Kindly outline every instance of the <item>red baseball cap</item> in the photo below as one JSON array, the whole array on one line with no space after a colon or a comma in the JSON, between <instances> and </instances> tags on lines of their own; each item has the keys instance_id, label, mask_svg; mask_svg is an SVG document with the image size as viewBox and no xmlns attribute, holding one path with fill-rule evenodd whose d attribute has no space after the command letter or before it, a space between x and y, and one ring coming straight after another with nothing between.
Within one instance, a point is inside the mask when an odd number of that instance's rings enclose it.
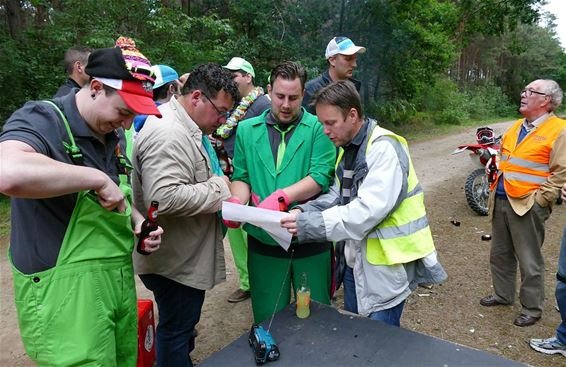
<instances>
[{"instance_id":1,"label":"red baseball cap","mask_svg":"<svg viewBox=\"0 0 566 367\"><path fill-rule=\"evenodd\" d=\"M117 90L118 93L129 108L136 114L150 115L154 115L161 118L162 116L155 103L153 100L152 82L144 80L125 80L96 77L95 78L104 84Z\"/></svg>"}]
</instances>

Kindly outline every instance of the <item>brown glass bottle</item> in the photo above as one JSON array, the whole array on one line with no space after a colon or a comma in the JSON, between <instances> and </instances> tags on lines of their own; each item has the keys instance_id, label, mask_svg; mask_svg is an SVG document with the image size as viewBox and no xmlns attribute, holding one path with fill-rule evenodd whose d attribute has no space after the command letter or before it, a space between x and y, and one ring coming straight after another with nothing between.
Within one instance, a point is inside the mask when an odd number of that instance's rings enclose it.
<instances>
[{"instance_id":1,"label":"brown glass bottle","mask_svg":"<svg viewBox=\"0 0 566 367\"><path fill-rule=\"evenodd\" d=\"M136 251L143 255L149 255L152 253L145 250L145 240L149 237L149 233L157 229L158 227L157 219L159 202L155 201L152 201L146 218L142 224Z\"/></svg>"}]
</instances>

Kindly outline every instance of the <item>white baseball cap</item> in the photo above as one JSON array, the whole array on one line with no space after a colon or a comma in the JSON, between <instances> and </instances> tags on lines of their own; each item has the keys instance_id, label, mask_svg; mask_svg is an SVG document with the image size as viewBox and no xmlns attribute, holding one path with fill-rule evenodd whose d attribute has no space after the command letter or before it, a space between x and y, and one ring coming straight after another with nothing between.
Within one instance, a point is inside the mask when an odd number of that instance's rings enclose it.
<instances>
[{"instance_id":1,"label":"white baseball cap","mask_svg":"<svg viewBox=\"0 0 566 367\"><path fill-rule=\"evenodd\" d=\"M358 53L365 53L367 48L360 46L356 46L350 38L344 37L335 37L328 43L325 54L325 58L327 59L338 54L347 55L352 55Z\"/></svg>"},{"instance_id":2,"label":"white baseball cap","mask_svg":"<svg viewBox=\"0 0 566 367\"><path fill-rule=\"evenodd\" d=\"M223 66L225 68L232 71L236 71L241 70L247 73L253 75L251 76L255 78L255 72L253 66L249 62L244 59L240 57L233 57L229 62L227 65Z\"/></svg>"}]
</instances>

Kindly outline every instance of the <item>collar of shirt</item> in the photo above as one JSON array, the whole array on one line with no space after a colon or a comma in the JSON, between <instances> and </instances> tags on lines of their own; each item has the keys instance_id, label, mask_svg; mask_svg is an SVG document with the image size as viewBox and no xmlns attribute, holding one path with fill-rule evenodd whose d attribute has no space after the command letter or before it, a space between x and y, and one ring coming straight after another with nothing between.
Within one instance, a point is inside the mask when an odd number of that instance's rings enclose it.
<instances>
[{"instance_id":1,"label":"collar of shirt","mask_svg":"<svg viewBox=\"0 0 566 367\"><path fill-rule=\"evenodd\" d=\"M298 116L289 123L285 123L285 124L279 122L275 117L271 111L270 112L266 114L266 123L271 126L276 125L286 127L284 126L295 125L302 120L300 119L302 119L304 112L302 107L298 115Z\"/></svg>"},{"instance_id":2,"label":"collar of shirt","mask_svg":"<svg viewBox=\"0 0 566 367\"><path fill-rule=\"evenodd\" d=\"M365 119L363 124L359 131L358 132L354 137L351 142L347 144L344 148L344 149L348 149L352 147L359 147L363 142L366 137L369 124L367 119Z\"/></svg>"},{"instance_id":3,"label":"collar of shirt","mask_svg":"<svg viewBox=\"0 0 566 367\"><path fill-rule=\"evenodd\" d=\"M171 109L175 114L173 118L176 118L188 131L191 135L201 139L202 132L194 120L193 120L179 100L179 98L173 97L170 101L164 104L168 104Z\"/></svg>"},{"instance_id":4,"label":"collar of shirt","mask_svg":"<svg viewBox=\"0 0 566 367\"><path fill-rule=\"evenodd\" d=\"M550 113L545 113L533 121L528 123L527 119L523 119L523 125L528 133L529 132L533 129L537 127L549 118L552 114Z\"/></svg>"}]
</instances>

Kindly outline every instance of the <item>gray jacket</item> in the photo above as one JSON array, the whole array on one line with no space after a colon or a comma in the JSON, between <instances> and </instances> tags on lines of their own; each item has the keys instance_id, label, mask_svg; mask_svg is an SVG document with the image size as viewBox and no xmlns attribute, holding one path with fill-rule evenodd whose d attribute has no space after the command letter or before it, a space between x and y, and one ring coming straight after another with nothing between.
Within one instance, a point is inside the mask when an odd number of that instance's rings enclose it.
<instances>
[{"instance_id":1,"label":"gray jacket","mask_svg":"<svg viewBox=\"0 0 566 367\"><path fill-rule=\"evenodd\" d=\"M376 121L367 119L359 134L366 134L355 158L350 203L343 205L339 205L342 199L340 184L343 179L344 161L340 162L337 171L338 182L334 183L329 192L315 200L300 206L304 212L298 215L297 220L299 242L310 242L314 240L346 241L346 257L348 265L353 268L359 314L366 316L374 312L392 308L406 299L419 283L440 283L448 277L439 262L435 251L421 259L406 264L386 265L372 265L367 260L367 234L378 224L394 211L398 204L398 200L406 186L410 158L397 140L387 136L377 136L366 155L367 143Z\"/></svg>"}]
</instances>

